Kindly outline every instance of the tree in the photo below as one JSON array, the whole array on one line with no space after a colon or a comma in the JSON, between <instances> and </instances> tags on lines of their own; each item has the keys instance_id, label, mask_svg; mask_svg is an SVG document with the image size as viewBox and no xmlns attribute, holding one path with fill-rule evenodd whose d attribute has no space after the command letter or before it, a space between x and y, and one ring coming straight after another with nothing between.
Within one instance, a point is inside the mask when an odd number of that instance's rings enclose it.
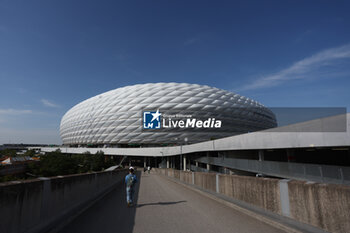
<instances>
[{"instance_id":1,"label":"tree","mask_svg":"<svg viewBox=\"0 0 350 233\"><path fill-rule=\"evenodd\" d=\"M91 154L90 152L86 152L82 154L74 154L72 155L68 154L64 154L58 151L48 153L40 157L40 163L33 163L29 165L29 172L38 176L51 176L64 175L78 173L83 173L91 171L100 171L111 166L116 165L112 160L105 161L105 156L103 152L99 151L95 154Z\"/></svg>"},{"instance_id":2,"label":"tree","mask_svg":"<svg viewBox=\"0 0 350 233\"><path fill-rule=\"evenodd\" d=\"M96 154L92 156L91 165L93 171L102 171L100 170L104 169L104 153L102 151L98 151L97 153L96 151Z\"/></svg>"},{"instance_id":3,"label":"tree","mask_svg":"<svg viewBox=\"0 0 350 233\"><path fill-rule=\"evenodd\" d=\"M77 173L78 169L77 170L77 165L74 160L70 157L57 151L53 152L50 152L45 155L41 156L40 161L40 163L34 163L29 165L30 172L36 175L41 176L51 176L64 175Z\"/></svg>"},{"instance_id":4,"label":"tree","mask_svg":"<svg viewBox=\"0 0 350 233\"><path fill-rule=\"evenodd\" d=\"M70 157L74 160L77 165L78 173L84 173L92 170L91 167L91 153L89 152L85 152L82 154L74 154Z\"/></svg>"},{"instance_id":5,"label":"tree","mask_svg":"<svg viewBox=\"0 0 350 233\"><path fill-rule=\"evenodd\" d=\"M17 156L16 151L17 150L11 149L5 149L1 151L0 150L0 154L3 156L13 157Z\"/></svg>"},{"instance_id":6,"label":"tree","mask_svg":"<svg viewBox=\"0 0 350 233\"><path fill-rule=\"evenodd\" d=\"M24 157L25 156L33 157L35 154L35 150L28 150L24 153Z\"/></svg>"}]
</instances>

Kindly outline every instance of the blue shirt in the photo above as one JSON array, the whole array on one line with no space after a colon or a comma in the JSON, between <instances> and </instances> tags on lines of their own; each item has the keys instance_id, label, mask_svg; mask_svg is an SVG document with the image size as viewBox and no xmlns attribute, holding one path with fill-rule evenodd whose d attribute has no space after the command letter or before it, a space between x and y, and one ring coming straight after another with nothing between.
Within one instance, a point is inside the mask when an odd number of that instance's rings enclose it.
<instances>
[{"instance_id":1,"label":"blue shirt","mask_svg":"<svg viewBox=\"0 0 350 233\"><path fill-rule=\"evenodd\" d=\"M125 178L125 184L128 184L128 180L132 178L131 177L133 178L133 182L132 186L138 182L137 178L135 174L128 174Z\"/></svg>"}]
</instances>

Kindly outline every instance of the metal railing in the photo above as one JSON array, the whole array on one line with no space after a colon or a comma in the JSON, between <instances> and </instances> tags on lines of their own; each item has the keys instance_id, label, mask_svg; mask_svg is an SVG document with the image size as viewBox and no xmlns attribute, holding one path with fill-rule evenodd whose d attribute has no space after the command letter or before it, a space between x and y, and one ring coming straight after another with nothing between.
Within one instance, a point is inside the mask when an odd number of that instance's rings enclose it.
<instances>
[{"instance_id":1,"label":"metal railing","mask_svg":"<svg viewBox=\"0 0 350 233\"><path fill-rule=\"evenodd\" d=\"M240 159L220 157L202 157L194 160L201 163L206 163L214 165L219 166L240 170L280 177L294 179L304 180L318 182L341 184L345 184L350 185L350 168L348 167L337 166L327 165L309 164L301 163L281 162L273 161L260 161L256 160Z\"/></svg>"}]
</instances>

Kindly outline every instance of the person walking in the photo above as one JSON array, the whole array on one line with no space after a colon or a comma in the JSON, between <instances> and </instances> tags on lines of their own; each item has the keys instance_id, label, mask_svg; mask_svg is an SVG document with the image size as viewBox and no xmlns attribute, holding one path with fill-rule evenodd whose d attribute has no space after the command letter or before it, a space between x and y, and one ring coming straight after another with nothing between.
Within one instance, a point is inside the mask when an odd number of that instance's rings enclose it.
<instances>
[{"instance_id":1,"label":"person walking","mask_svg":"<svg viewBox=\"0 0 350 233\"><path fill-rule=\"evenodd\" d=\"M150 174L150 170L151 170L150 166L147 167L148 174Z\"/></svg>"},{"instance_id":2,"label":"person walking","mask_svg":"<svg viewBox=\"0 0 350 233\"><path fill-rule=\"evenodd\" d=\"M127 203L128 207L134 206L133 205L135 189L135 184L138 182L137 179L136 175L134 173L134 169L135 168L131 167L129 169L129 174L125 177L126 189L126 195Z\"/></svg>"}]
</instances>

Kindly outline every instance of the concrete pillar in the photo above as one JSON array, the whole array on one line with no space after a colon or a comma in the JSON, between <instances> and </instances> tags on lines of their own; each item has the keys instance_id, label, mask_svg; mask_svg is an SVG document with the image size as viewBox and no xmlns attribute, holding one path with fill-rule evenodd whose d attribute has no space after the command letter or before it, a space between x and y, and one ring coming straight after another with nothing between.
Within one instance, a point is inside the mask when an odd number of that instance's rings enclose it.
<instances>
[{"instance_id":1,"label":"concrete pillar","mask_svg":"<svg viewBox=\"0 0 350 233\"><path fill-rule=\"evenodd\" d=\"M264 161L264 151L263 150L259 150L259 161Z\"/></svg>"},{"instance_id":2,"label":"concrete pillar","mask_svg":"<svg viewBox=\"0 0 350 233\"><path fill-rule=\"evenodd\" d=\"M211 165L209 164L207 164L207 170L210 171L211 167Z\"/></svg>"},{"instance_id":3,"label":"concrete pillar","mask_svg":"<svg viewBox=\"0 0 350 233\"><path fill-rule=\"evenodd\" d=\"M147 166L147 159L148 158L144 157L144 168L148 167Z\"/></svg>"},{"instance_id":4,"label":"concrete pillar","mask_svg":"<svg viewBox=\"0 0 350 233\"><path fill-rule=\"evenodd\" d=\"M167 162L166 168L170 168L169 163L169 157L166 157L167 161L166 164Z\"/></svg>"},{"instance_id":5,"label":"concrete pillar","mask_svg":"<svg viewBox=\"0 0 350 233\"><path fill-rule=\"evenodd\" d=\"M207 161L209 161L209 157L210 153L208 150L206 153ZM209 165L208 163L207 166L206 166L208 171L210 171L211 167L210 163Z\"/></svg>"},{"instance_id":6,"label":"concrete pillar","mask_svg":"<svg viewBox=\"0 0 350 233\"><path fill-rule=\"evenodd\" d=\"M186 161L186 155L183 155L183 170L186 171L186 164L187 166Z\"/></svg>"}]
</instances>

